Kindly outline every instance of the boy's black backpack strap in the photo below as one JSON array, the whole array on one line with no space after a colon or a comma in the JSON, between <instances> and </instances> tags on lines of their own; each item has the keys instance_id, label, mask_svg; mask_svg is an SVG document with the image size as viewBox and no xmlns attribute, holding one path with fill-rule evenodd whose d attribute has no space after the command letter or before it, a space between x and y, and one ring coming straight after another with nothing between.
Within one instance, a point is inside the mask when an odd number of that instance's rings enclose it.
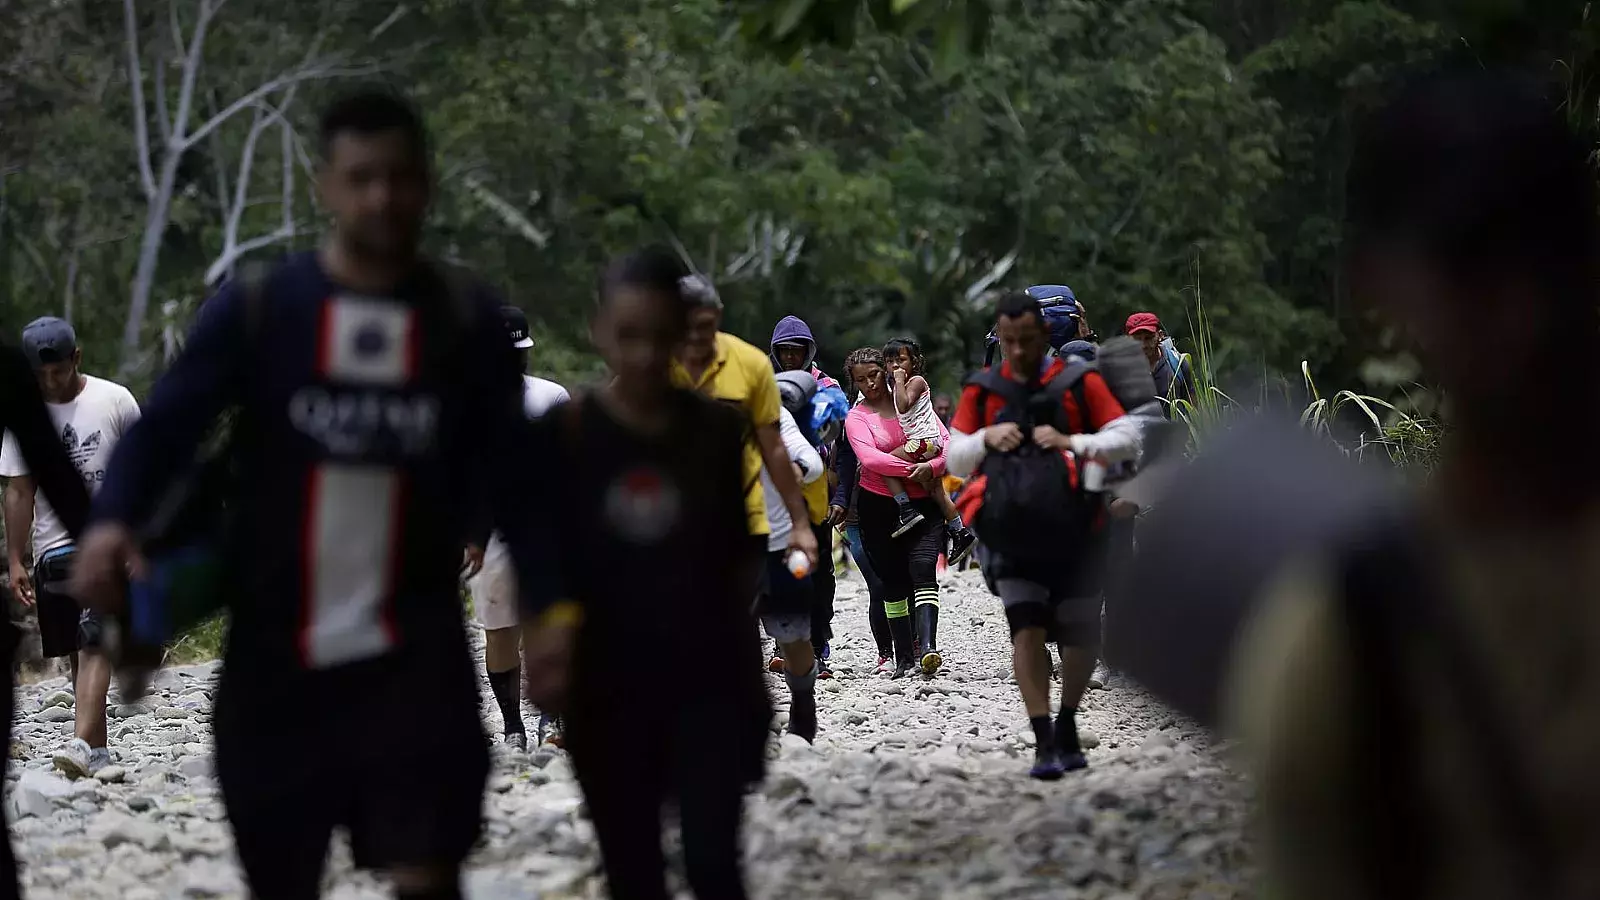
<instances>
[{"instance_id":1,"label":"boy's black backpack strap","mask_svg":"<svg viewBox=\"0 0 1600 900\"><path fill-rule=\"evenodd\" d=\"M275 262L257 259L241 261L236 267L233 278L238 284L244 316L245 332L248 344L253 347L264 327L268 282L278 266Z\"/></svg>"},{"instance_id":2,"label":"boy's black backpack strap","mask_svg":"<svg viewBox=\"0 0 1600 900\"><path fill-rule=\"evenodd\" d=\"M475 323L476 311L475 298L483 287L481 279L465 267L450 262L431 260L429 265L435 275L443 284L455 327L463 334L467 333Z\"/></svg>"}]
</instances>

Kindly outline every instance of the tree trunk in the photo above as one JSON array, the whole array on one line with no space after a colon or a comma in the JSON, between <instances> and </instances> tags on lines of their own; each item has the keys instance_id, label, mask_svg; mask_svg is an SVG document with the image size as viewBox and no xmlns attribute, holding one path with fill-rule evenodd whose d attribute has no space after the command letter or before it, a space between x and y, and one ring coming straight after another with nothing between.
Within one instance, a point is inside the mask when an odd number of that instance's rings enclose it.
<instances>
[{"instance_id":1,"label":"tree trunk","mask_svg":"<svg viewBox=\"0 0 1600 900\"><path fill-rule=\"evenodd\" d=\"M150 202L136 270L131 286L129 307L124 331L121 363L119 374L124 381L130 379L141 366L141 335L156 274L159 255L170 215L172 198L182 154L169 147L163 157L155 193Z\"/></svg>"}]
</instances>

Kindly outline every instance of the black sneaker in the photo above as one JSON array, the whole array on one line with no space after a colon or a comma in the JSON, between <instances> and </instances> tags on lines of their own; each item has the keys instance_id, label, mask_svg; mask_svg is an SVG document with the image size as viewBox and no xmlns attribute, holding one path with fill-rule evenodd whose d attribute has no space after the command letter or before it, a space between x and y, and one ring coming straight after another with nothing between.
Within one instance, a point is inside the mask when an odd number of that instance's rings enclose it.
<instances>
[{"instance_id":1,"label":"black sneaker","mask_svg":"<svg viewBox=\"0 0 1600 900\"><path fill-rule=\"evenodd\" d=\"M1053 748L1046 747L1037 749L1034 763L1030 770L1030 777L1040 780L1053 781L1061 779L1067 770L1067 766L1062 756Z\"/></svg>"},{"instance_id":2,"label":"black sneaker","mask_svg":"<svg viewBox=\"0 0 1600 900\"><path fill-rule=\"evenodd\" d=\"M917 664L912 660L902 660L897 662L893 673L890 679L900 679L905 677L911 673Z\"/></svg>"},{"instance_id":3,"label":"black sneaker","mask_svg":"<svg viewBox=\"0 0 1600 900\"><path fill-rule=\"evenodd\" d=\"M899 507L897 529L892 533L892 537L898 538L925 520L924 516L909 505L903 505Z\"/></svg>"},{"instance_id":4,"label":"black sneaker","mask_svg":"<svg viewBox=\"0 0 1600 900\"><path fill-rule=\"evenodd\" d=\"M792 695L789 713L788 732L803 738L809 743L814 742L817 730L817 712L815 691L802 691Z\"/></svg>"},{"instance_id":5,"label":"black sneaker","mask_svg":"<svg viewBox=\"0 0 1600 900\"><path fill-rule=\"evenodd\" d=\"M978 541L969 528L963 527L951 531L949 549L947 555L947 565L952 569L957 568L970 556Z\"/></svg>"}]
</instances>

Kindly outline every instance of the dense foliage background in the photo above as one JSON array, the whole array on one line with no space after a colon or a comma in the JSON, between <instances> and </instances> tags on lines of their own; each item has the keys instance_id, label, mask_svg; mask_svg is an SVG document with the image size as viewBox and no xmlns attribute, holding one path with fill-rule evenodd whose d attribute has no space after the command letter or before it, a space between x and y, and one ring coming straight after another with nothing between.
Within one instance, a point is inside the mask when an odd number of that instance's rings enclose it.
<instances>
[{"instance_id":1,"label":"dense foliage background","mask_svg":"<svg viewBox=\"0 0 1600 900\"><path fill-rule=\"evenodd\" d=\"M1511 60L1545 70L1571 98L1574 121L1593 120L1595 27L1582 3L1415 0L785 0L778 2L627 0L53 0L8 5L0 64L0 331L13 333L37 314L67 314L86 341L89 369L147 385L207 290L241 255L313 246L322 223L310 189L316 109L331 93L373 78L407 89L423 107L435 135L440 192L430 238L434 251L474 264L533 317L542 367L571 382L594 372L583 331L597 268L610 254L648 240L671 241L724 292L730 328L763 346L777 318L797 312L817 331L830 370L851 347L903 332L920 337L946 380L980 359L988 290L1037 282L1071 283L1104 333L1135 309L1157 311L1183 339L1202 289L1213 371L1294 376L1305 359L1319 380L1394 398L1420 376L1398 341L1360 312L1338 275L1341 178L1351 124L1401 67L1447 52Z\"/></svg>"}]
</instances>

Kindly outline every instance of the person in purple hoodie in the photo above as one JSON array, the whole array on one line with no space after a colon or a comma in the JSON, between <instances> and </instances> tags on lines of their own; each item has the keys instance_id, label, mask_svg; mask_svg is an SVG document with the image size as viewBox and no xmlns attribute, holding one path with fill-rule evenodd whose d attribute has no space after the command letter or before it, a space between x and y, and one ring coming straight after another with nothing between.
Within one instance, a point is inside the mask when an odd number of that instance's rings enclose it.
<instances>
[{"instance_id":1,"label":"person in purple hoodie","mask_svg":"<svg viewBox=\"0 0 1600 900\"><path fill-rule=\"evenodd\" d=\"M850 407L838 382L821 371L815 364L817 345L811 330L802 319L791 315L780 320L775 327L770 343L770 355L776 372L805 371L817 381L817 390L813 400L811 422L800 422L803 431L814 439L825 466L829 466L834 445ZM812 610L812 641L819 667L819 677L831 677L828 661L836 584L832 567L833 528L829 523L829 485L827 479L820 479L804 489L814 534L818 543L820 564L811 576L816 592ZM771 664L775 670L780 664L776 657Z\"/></svg>"}]
</instances>

